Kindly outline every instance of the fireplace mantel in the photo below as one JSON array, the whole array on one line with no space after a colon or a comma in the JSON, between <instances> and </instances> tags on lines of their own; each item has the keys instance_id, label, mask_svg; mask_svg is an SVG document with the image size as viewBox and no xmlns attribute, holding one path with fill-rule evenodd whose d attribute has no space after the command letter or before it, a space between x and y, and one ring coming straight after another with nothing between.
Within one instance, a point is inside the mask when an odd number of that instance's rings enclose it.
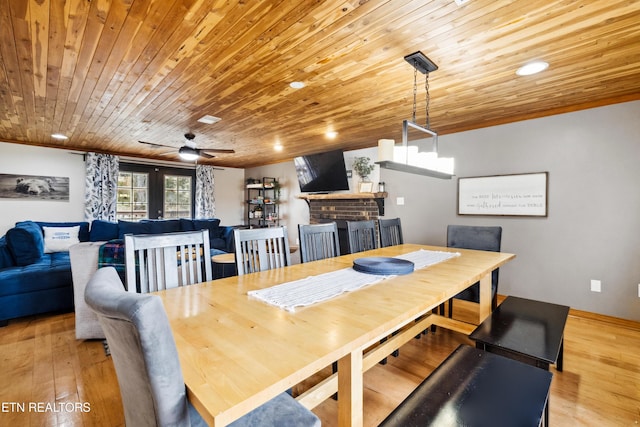
<instances>
[{"instance_id":1,"label":"fireplace mantel","mask_svg":"<svg viewBox=\"0 0 640 427\"><path fill-rule=\"evenodd\" d=\"M334 200L353 199L383 199L387 197L388 193L386 192L377 192L375 193L341 193L319 194L300 194L296 197L307 200L329 200L336 199Z\"/></svg>"},{"instance_id":2,"label":"fireplace mantel","mask_svg":"<svg viewBox=\"0 0 640 427\"><path fill-rule=\"evenodd\" d=\"M347 201L355 201L356 206L363 202L364 204L373 202L377 205L378 211L378 215L384 215L384 200L388 194L387 192L378 192L374 193L341 193L319 194L300 194L296 196L298 198L306 200L311 209L312 204L321 204L324 206L331 205L331 201L335 201L339 204L345 203ZM331 212L334 218L338 219L335 212ZM351 203L349 204L352 206L355 204ZM368 215L364 216L368 219ZM331 208L332 211L336 208ZM359 203L356 201L362 201Z\"/></svg>"}]
</instances>

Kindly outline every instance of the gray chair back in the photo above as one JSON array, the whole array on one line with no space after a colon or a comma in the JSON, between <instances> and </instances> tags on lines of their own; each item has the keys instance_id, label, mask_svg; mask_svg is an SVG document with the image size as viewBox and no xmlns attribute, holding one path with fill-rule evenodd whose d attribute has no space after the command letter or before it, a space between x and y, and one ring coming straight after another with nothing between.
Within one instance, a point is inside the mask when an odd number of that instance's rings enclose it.
<instances>
[{"instance_id":1,"label":"gray chair back","mask_svg":"<svg viewBox=\"0 0 640 427\"><path fill-rule=\"evenodd\" d=\"M500 252L501 248L501 243L502 227L498 226L477 226L449 225L447 228L447 247ZM475 302L479 302L479 284L477 283L454 297L457 298ZM499 269L492 271L492 305L495 309L498 286Z\"/></svg>"},{"instance_id":2,"label":"gray chair back","mask_svg":"<svg viewBox=\"0 0 640 427\"><path fill-rule=\"evenodd\" d=\"M104 267L95 273L85 288L85 302L97 315L107 339L116 371L124 409L126 425L140 427L154 426L199 427L208 426L203 418L188 401L177 350L167 316L160 298L154 295L131 293L126 291L114 267ZM320 427L320 419L286 393L282 393L232 423L233 427Z\"/></svg>"},{"instance_id":3,"label":"gray chair back","mask_svg":"<svg viewBox=\"0 0 640 427\"><path fill-rule=\"evenodd\" d=\"M302 263L334 257L340 256L340 249L337 224L334 222L329 223L305 225L298 225L300 248L300 255Z\"/></svg>"},{"instance_id":4,"label":"gray chair back","mask_svg":"<svg viewBox=\"0 0 640 427\"><path fill-rule=\"evenodd\" d=\"M378 246L375 221L371 220L364 221L346 221L350 253L355 253L378 248Z\"/></svg>"},{"instance_id":5,"label":"gray chair back","mask_svg":"<svg viewBox=\"0 0 640 427\"><path fill-rule=\"evenodd\" d=\"M128 291L145 293L212 280L212 271L210 251L209 231L205 229L200 231L167 233L150 235L125 235L125 259L126 281Z\"/></svg>"},{"instance_id":6,"label":"gray chair back","mask_svg":"<svg viewBox=\"0 0 640 427\"><path fill-rule=\"evenodd\" d=\"M237 274L240 275L272 269L287 266L291 264L287 230L285 226L280 227L249 229L234 229L234 236Z\"/></svg>"},{"instance_id":7,"label":"gray chair back","mask_svg":"<svg viewBox=\"0 0 640 427\"><path fill-rule=\"evenodd\" d=\"M380 241L380 247L385 247L398 245L404 243L402 230L400 218L396 218L392 219L379 219L378 222Z\"/></svg>"},{"instance_id":8,"label":"gray chair back","mask_svg":"<svg viewBox=\"0 0 640 427\"><path fill-rule=\"evenodd\" d=\"M106 267L98 270L89 281L85 289L85 302L97 315L108 342L119 384L124 410L126 426L148 426L165 425L186 426L190 425L187 399L177 351L170 326L160 298L153 295L126 292L114 267Z\"/></svg>"}]
</instances>

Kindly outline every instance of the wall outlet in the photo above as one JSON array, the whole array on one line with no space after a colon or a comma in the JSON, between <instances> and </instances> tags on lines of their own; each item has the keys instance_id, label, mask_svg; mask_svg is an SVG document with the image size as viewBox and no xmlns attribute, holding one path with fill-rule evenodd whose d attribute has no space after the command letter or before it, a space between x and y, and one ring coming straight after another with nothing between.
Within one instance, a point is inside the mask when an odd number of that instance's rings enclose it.
<instances>
[{"instance_id":1,"label":"wall outlet","mask_svg":"<svg viewBox=\"0 0 640 427\"><path fill-rule=\"evenodd\" d=\"M594 292L601 292L601 281L599 280L593 280L592 278L591 283L591 291Z\"/></svg>"},{"instance_id":2,"label":"wall outlet","mask_svg":"<svg viewBox=\"0 0 640 427\"><path fill-rule=\"evenodd\" d=\"M396 200L396 204L399 205L397 206L404 205L405 201L404 197L397 197Z\"/></svg>"},{"instance_id":3,"label":"wall outlet","mask_svg":"<svg viewBox=\"0 0 640 427\"><path fill-rule=\"evenodd\" d=\"M640 284L638 284L638 297L640 297Z\"/></svg>"}]
</instances>

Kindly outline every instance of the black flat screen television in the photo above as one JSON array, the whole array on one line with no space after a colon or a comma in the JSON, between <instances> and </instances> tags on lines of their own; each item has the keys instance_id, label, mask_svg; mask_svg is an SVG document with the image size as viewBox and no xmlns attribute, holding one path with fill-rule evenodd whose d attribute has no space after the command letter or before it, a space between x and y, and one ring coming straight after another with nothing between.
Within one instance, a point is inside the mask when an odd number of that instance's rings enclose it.
<instances>
[{"instance_id":1,"label":"black flat screen television","mask_svg":"<svg viewBox=\"0 0 640 427\"><path fill-rule=\"evenodd\" d=\"M344 157L342 150L335 150L327 152L298 157L294 158L294 163L301 192L313 192L318 193L348 190L349 188Z\"/></svg>"}]
</instances>

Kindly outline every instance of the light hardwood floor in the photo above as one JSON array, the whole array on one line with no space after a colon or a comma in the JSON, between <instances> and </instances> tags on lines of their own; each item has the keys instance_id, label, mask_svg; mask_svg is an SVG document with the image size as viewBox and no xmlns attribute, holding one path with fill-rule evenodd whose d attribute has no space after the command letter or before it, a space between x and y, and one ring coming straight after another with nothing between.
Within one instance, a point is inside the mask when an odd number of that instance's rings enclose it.
<instances>
[{"instance_id":1,"label":"light hardwood floor","mask_svg":"<svg viewBox=\"0 0 640 427\"><path fill-rule=\"evenodd\" d=\"M74 314L63 314L28 318L10 322L8 326L0 330L0 426L124 426L123 412L112 361L106 356L101 341L76 341L74 334ZM640 423L640 324L632 322L572 311L565 330L565 348L564 371L560 373L552 367L553 377L550 404L550 426L632 426ZM472 344L465 336L439 328L435 334L429 333L403 346L397 358L390 357L387 365L377 365L365 374L365 426L376 426L424 378L461 343ZM314 410L321 418L324 426L336 426L337 407L335 401L327 400ZM469 312L466 305L453 310L462 317ZM294 393L307 387L304 383L295 388ZM311 382L328 373L328 369L315 377Z\"/></svg>"}]
</instances>

